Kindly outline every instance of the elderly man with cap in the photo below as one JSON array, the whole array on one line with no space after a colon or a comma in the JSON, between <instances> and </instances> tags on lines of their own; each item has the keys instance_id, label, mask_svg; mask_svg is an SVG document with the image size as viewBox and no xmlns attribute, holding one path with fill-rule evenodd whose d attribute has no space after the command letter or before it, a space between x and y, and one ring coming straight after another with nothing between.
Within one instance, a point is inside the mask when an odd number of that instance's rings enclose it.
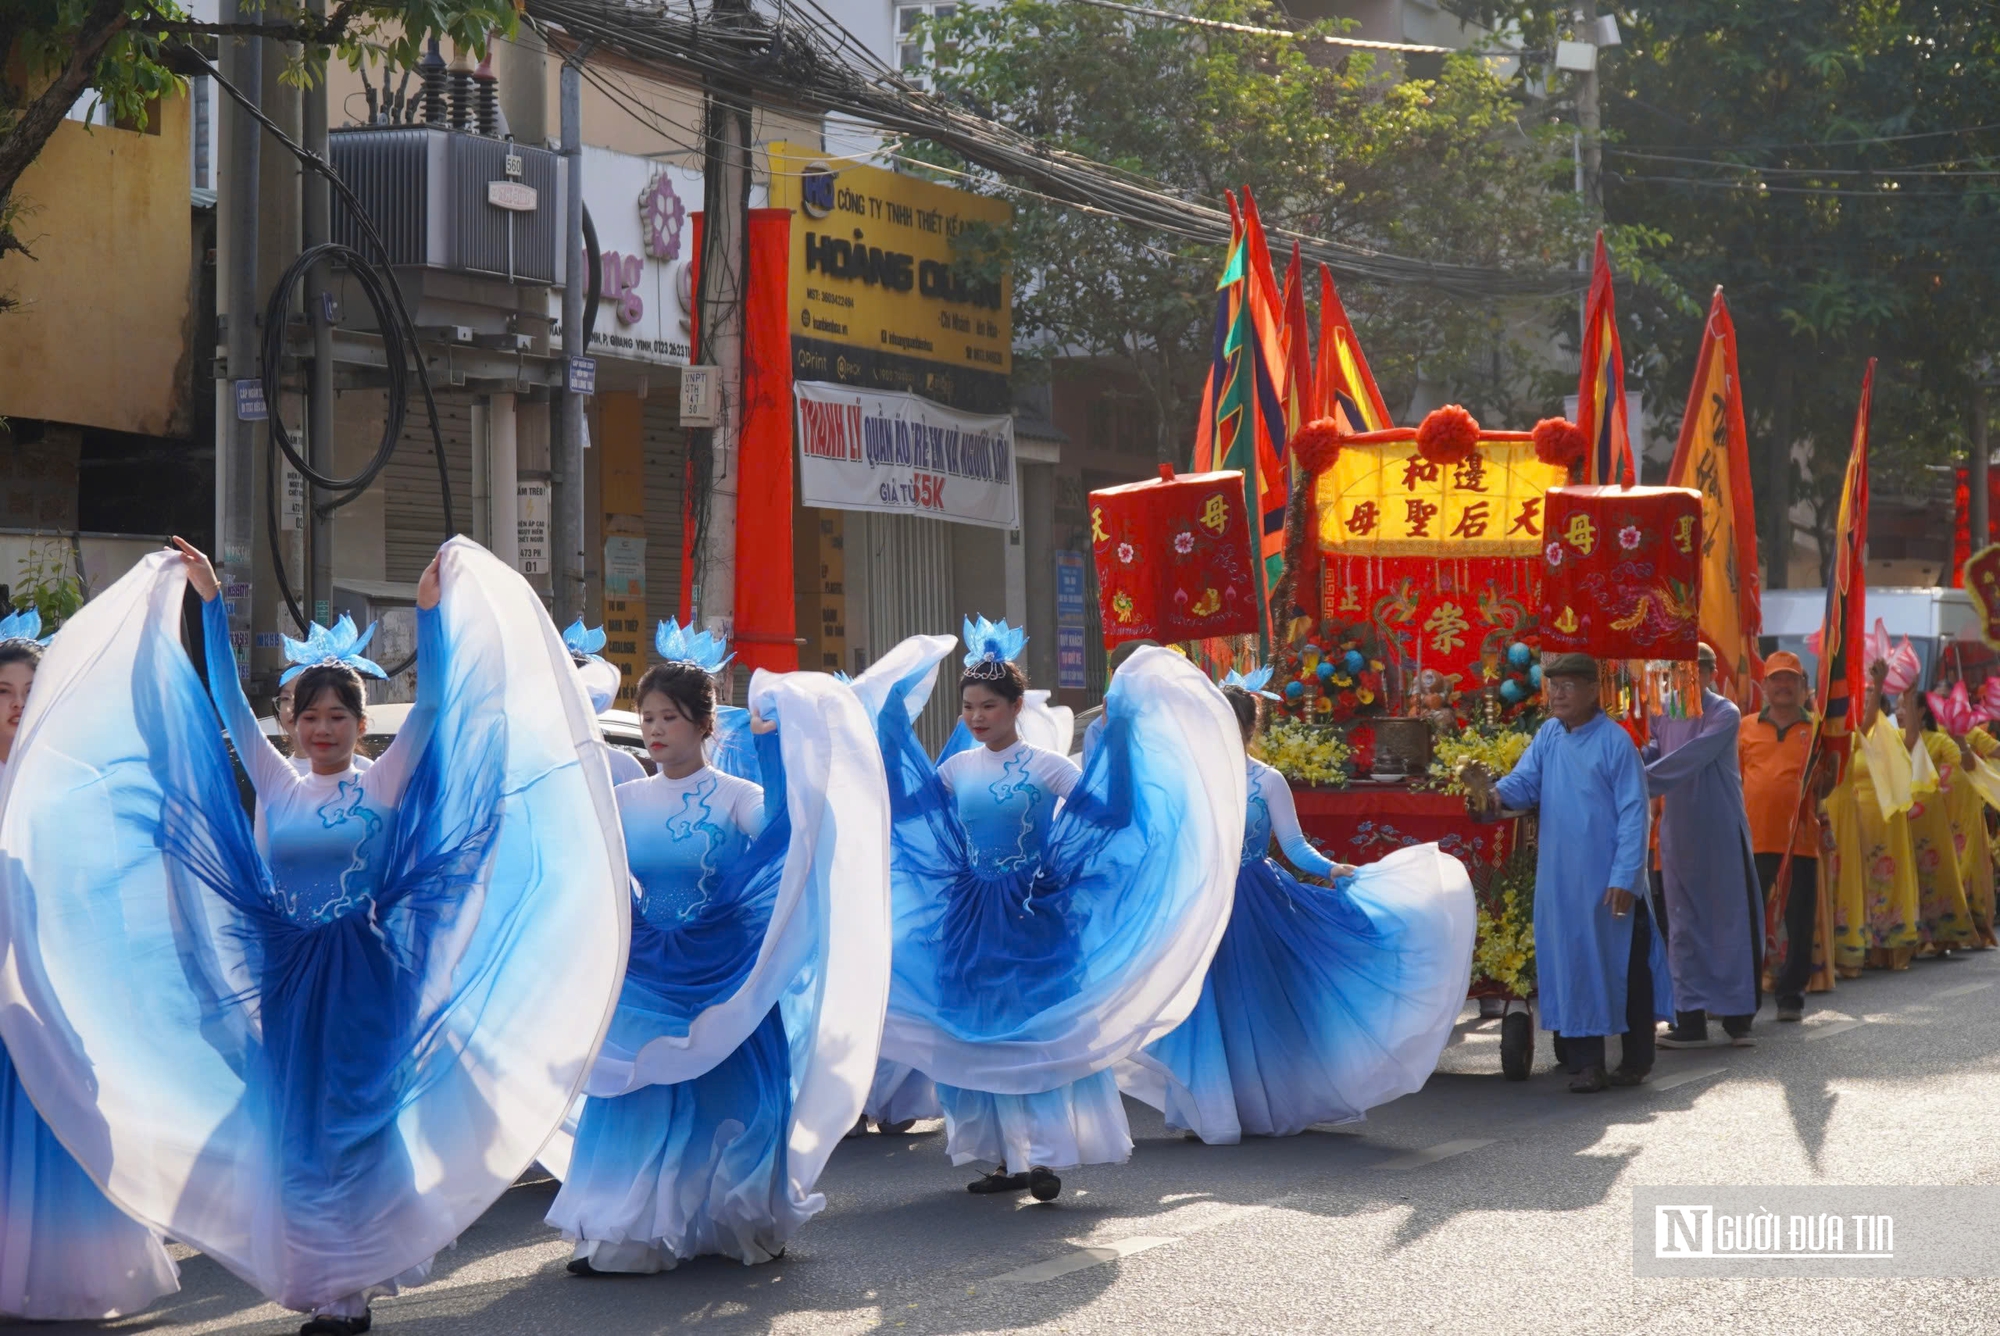
<instances>
[{"instance_id":1,"label":"elderly man with cap","mask_svg":"<svg viewBox=\"0 0 2000 1336\"><path fill-rule=\"evenodd\" d=\"M1598 663L1586 654L1560 654L1544 665L1544 690L1550 716L1513 769L1484 792L1476 782L1471 787L1479 806L1540 809L1534 922L1539 1012L1542 1026L1560 1035L1574 1093L1591 1093L1645 1081L1654 1060L1654 1022L1669 1013L1664 958L1651 928L1644 889L1648 826L1646 780L1639 756L1628 734L1598 708ZM1620 1065L1607 1073L1605 1035L1624 1034Z\"/></svg>"},{"instance_id":2,"label":"elderly man with cap","mask_svg":"<svg viewBox=\"0 0 2000 1336\"><path fill-rule=\"evenodd\" d=\"M1696 717L1655 719L1644 753L1649 794L1664 798L1659 834L1668 957L1677 1012L1673 1027L1658 1039L1662 1047L1697 1047L1709 1045L1708 1014L1719 1016L1730 1044L1749 1045L1751 1025L1760 1002L1763 912L1737 755L1740 713L1733 703L1712 689L1716 655L1704 644L1698 653L1702 713Z\"/></svg>"},{"instance_id":3,"label":"elderly man with cap","mask_svg":"<svg viewBox=\"0 0 2000 1336\"><path fill-rule=\"evenodd\" d=\"M1738 757L1755 861L1764 896L1771 897L1787 849L1793 854L1784 903L1785 952L1773 979L1778 1021L1795 1022L1802 1018L1804 996L1812 971L1817 925L1819 829L1815 803L1805 790L1805 771L1811 747L1812 720L1805 708L1808 681L1798 657L1782 650L1765 659L1762 686L1764 709L1740 726Z\"/></svg>"}]
</instances>

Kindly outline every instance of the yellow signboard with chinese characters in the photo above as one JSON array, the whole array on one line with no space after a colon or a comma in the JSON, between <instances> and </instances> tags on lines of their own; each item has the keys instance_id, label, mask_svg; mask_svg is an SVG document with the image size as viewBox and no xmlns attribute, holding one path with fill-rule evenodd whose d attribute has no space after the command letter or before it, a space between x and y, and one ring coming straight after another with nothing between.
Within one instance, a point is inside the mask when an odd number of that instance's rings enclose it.
<instances>
[{"instance_id":1,"label":"yellow signboard with chinese characters","mask_svg":"<svg viewBox=\"0 0 2000 1336\"><path fill-rule=\"evenodd\" d=\"M1567 469L1538 461L1532 441L1483 439L1475 453L1455 465L1438 464L1421 457L1414 440L1343 445L1333 466L1319 475L1314 496L1322 550L1344 556L1531 556L1539 553L1543 539L1542 511L1545 493L1568 482Z\"/></svg>"},{"instance_id":2,"label":"yellow signboard with chinese characters","mask_svg":"<svg viewBox=\"0 0 2000 1336\"><path fill-rule=\"evenodd\" d=\"M800 146L776 142L769 147L771 205L792 211L789 285L795 378L909 392L966 411L995 414L1008 411L1007 377L1011 370L1011 280L1005 273L986 279L965 272L955 240L973 223L1005 229L1012 218L1007 203L908 175L837 158Z\"/></svg>"}]
</instances>

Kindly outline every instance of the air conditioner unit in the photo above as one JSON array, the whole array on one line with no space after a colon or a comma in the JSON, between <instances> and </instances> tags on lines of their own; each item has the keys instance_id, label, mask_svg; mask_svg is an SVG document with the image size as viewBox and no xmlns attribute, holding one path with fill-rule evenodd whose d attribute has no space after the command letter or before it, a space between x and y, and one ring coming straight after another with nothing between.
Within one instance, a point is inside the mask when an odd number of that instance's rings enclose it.
<instances>
[{"instance_id":1,"label":"air conditioner unit","mask_svg":"<svg viewBox=\"0 0 2000 1336\"><path fill-rule=\"evenodd\" d=\"M558 153L435 125L348 128L330 133L330 163L359 198L386 245L391 266L425 268L500 278L523 284L547 285L560 281L558 258L565 175ZM332 237L374 259L379 256L338 191L332 203Z\"/></svg>"}]
</instances>

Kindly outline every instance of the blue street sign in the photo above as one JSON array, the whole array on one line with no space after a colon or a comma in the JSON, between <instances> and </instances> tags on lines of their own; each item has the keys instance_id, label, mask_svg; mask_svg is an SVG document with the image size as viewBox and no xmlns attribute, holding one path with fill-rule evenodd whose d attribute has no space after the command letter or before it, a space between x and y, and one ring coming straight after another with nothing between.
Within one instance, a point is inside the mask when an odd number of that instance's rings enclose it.
<instances>
[{"instance_id":1,"label":"blue street sign","mask_svg":"<svg viewBox=\"0 0 2000 1336\"><path fill-rule=\"evenodd\" d=\"M237 420L246 422L267 420L268 413L261 380L249 379L240 379L233 382Z\"/></svg>"}]
</instances>

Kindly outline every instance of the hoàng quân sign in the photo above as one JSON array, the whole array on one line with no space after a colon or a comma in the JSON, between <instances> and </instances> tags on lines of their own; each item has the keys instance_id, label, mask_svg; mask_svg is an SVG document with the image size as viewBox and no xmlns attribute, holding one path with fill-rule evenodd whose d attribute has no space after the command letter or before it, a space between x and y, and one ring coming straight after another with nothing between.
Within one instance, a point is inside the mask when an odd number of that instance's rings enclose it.
<instances>
[{"instance_id":1,"label":"ho\u00e0ng qu\u00e2n sign","mask_svg":"<svg viewBox=\"0 0 2000 1336\"><path fill-rule=\"evenodd\" d=\"M1424 460L1413 440L1344 442L1333 465L1318 475L1315 494L1320 546L1327 554L1345 556L1532 556L1541 552L1545 493L1569 481L1565 468L1541 463L1524 432L1498 437L1482 435L1478 449L1460 463L1448 465Z\"/></svg>"}]
</instances>

